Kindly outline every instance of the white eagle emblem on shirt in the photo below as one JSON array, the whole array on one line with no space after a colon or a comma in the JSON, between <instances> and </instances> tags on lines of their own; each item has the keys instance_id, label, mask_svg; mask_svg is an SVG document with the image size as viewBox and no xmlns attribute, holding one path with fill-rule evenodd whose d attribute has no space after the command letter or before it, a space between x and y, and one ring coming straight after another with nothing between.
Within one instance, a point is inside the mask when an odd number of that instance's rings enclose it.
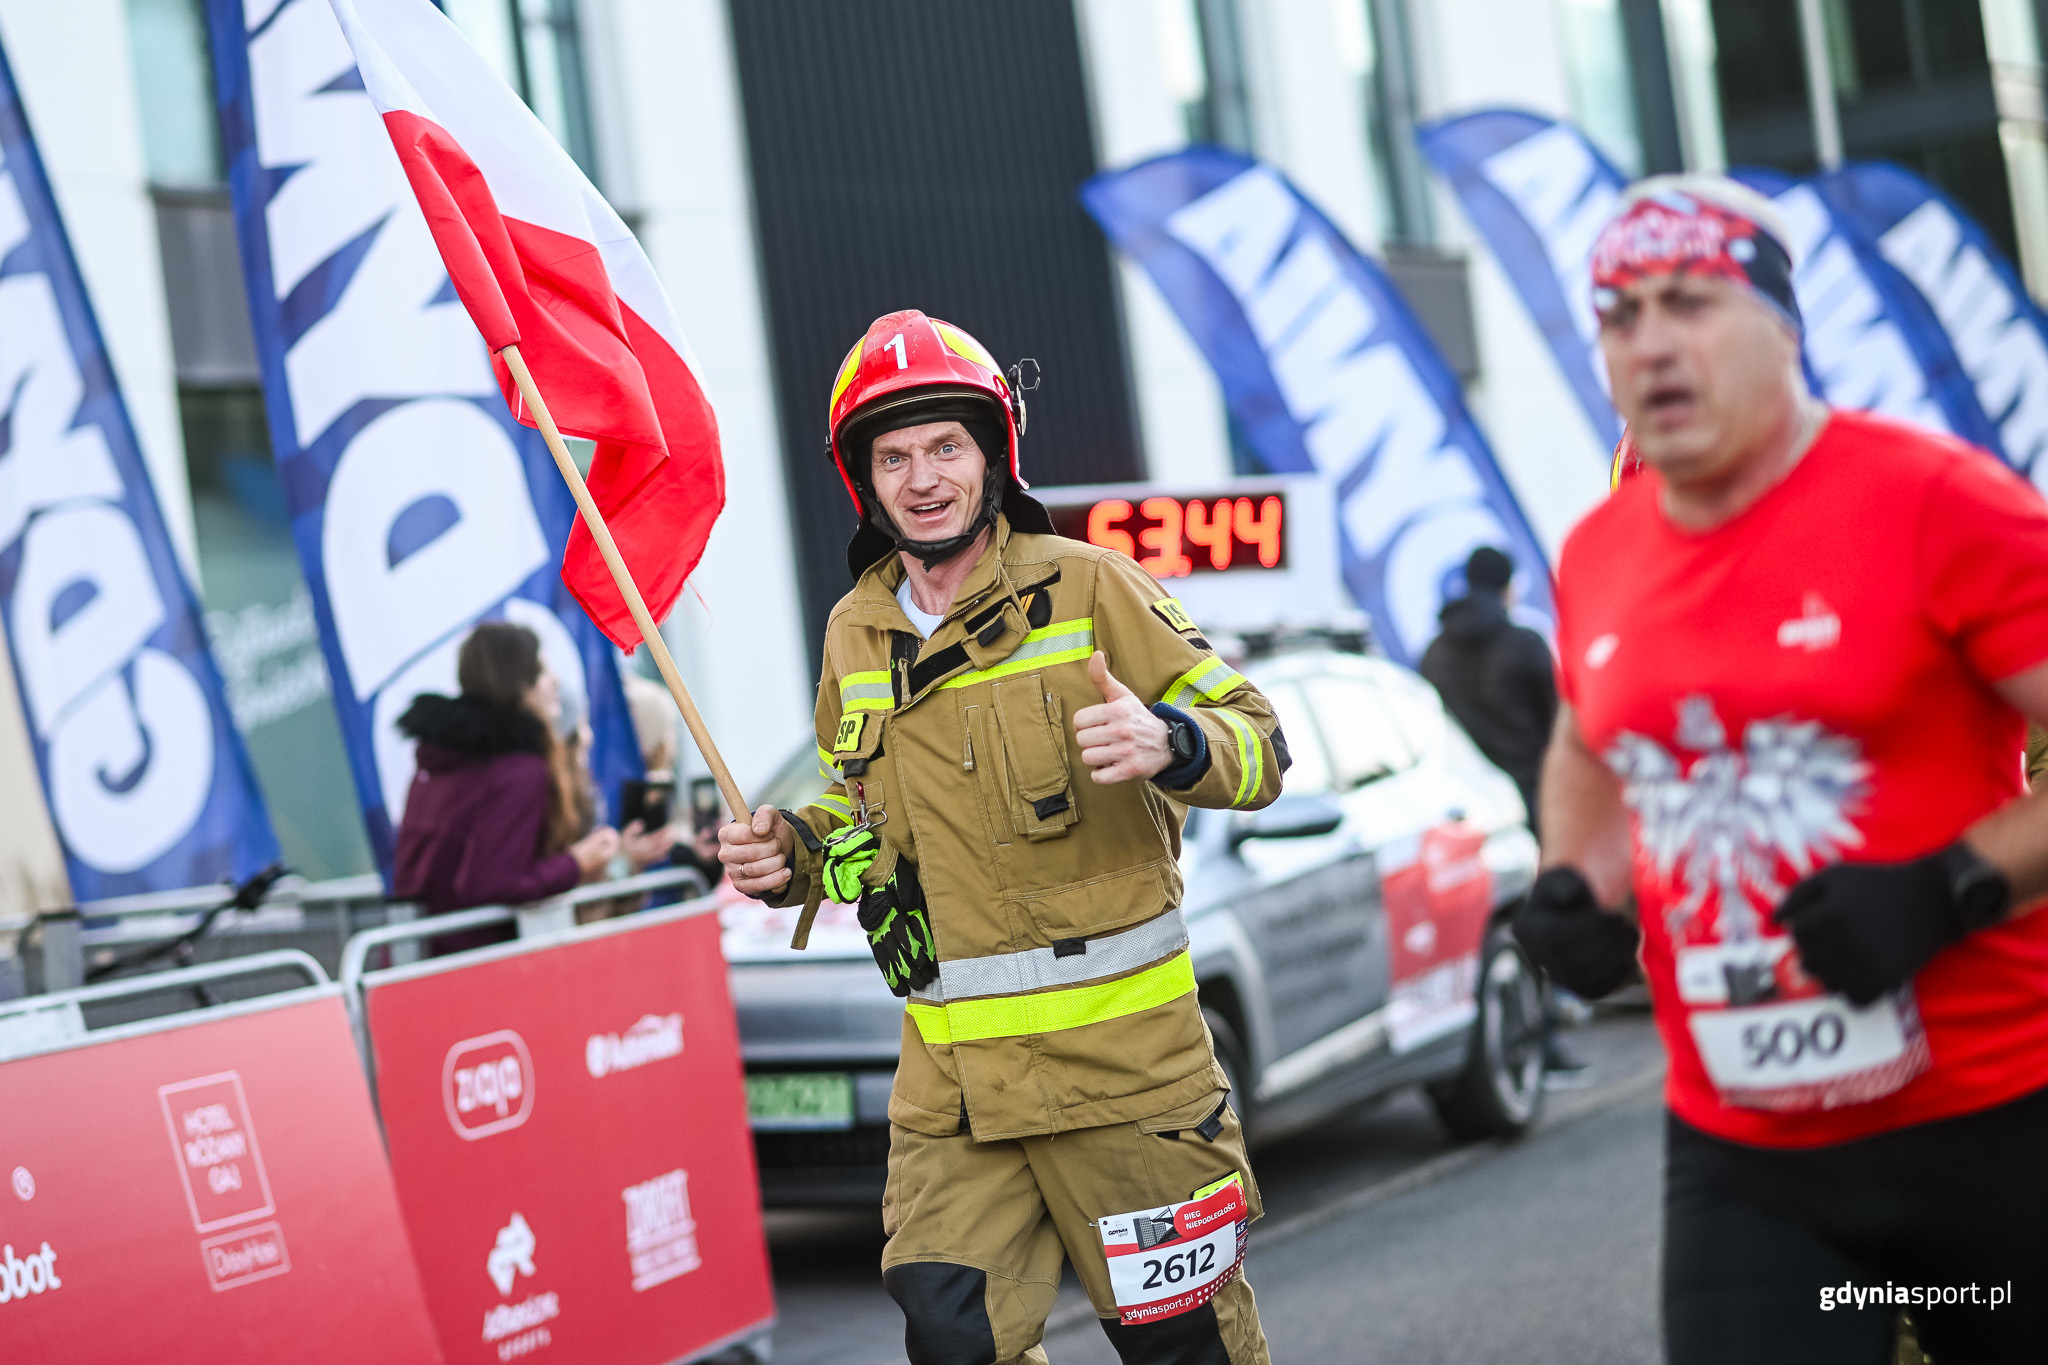
<instances>
[{"instance_id":1,"label":"white eagle emblem on shirt","mask_svg":"<svg viewBox=\"0 0 2048 1365\"><path fill-rule=\"evenodd\" d=\"M1623 784L1623 799L1637 818L1640 847L1661 877L1684 888L1667 912L1667 926L1675 942L1713 894L1718 893L1720 941L1732 944L1754 941L1763 925L1756 904L1774 906L1789 888L1780 866L1801 877L1840 858L1843 850L1862 845L1862 835L1850 819L1868 792L1871 769L1855 740L1831 733L1818 722L1783 717L1746 724L1740 749L1733 748L1709 698L1692 694L1678 703L1677 745L1700 755L1688 763L1651 738L1623 731L1605 757Z\"/></svg>"}]
</instances>

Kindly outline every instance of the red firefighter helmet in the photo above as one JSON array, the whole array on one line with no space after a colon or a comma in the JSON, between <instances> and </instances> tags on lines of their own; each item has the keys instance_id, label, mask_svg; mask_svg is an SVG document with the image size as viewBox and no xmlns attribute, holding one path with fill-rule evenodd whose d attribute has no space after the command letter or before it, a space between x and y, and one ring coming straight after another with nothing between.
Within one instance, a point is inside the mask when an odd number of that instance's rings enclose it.
<instances>
[{"instance_id":1,"label":"red firefighter helmet","mask_svg":"<svg viewBox=\"0 0 2048 1365\"><path fill-rule=\"evenodd\" d=\"M1001 422L1011 484L1026 489L1018 464L1018 439L1024 427L1024 404L987 350L966 331L911 308L877 318L843 361L833 385L829 409L831 455L857 511L865 512L860 488L867 485L870 435L859 430L910 404L957 398L972 406L986 406L989 423ZM1003 456L993 450L984 452L992 466ZM873 435L890 428L876 427Z\"/></svg>"}]
</instances>

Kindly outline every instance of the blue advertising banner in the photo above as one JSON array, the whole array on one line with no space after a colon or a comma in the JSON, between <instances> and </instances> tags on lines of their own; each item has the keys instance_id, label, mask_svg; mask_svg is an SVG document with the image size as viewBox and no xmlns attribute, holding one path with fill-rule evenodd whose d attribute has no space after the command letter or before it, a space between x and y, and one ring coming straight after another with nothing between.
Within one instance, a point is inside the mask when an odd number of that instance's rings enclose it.
<instances>
[{"instance_id":1,"label":"blue advertising banner","mask_svg":"<svg viewBox=\"0 0 2048 1365\"><path fill-rule=\"evenodd\" d=\"M1802 180L1769 169L1737 168L1730 175L1771 198L1784 220L1795 265L1794 286L1804 325L1803 347L1811 388L1834 406L1875 412L1982 443L1991 434L1941 332L1878 257L1871 244L1840 218L1822 180Z\"/></svg>"},{"instance_id":2,"label":"blue advertising banner","mask_svg":"<svg viewBox=\"0 0 2048 1365\"><path fill-rule=\"evenodd\" d=\"M1471 549L1486 543L1507 549L1521 567L1522 607L1546 620L1552 617L1547 560L1470 415L1453 373L1382 269L1352 247L1322 213L1272 168L1219 148L1194 148L1090 179L1080 197L1115 245L1147 270L1213 367L1240 431L1270 471L1320 473L1335 494L1344 577L1388 655L1411 664L1438 631L1437 613Z\"/></svg>"},{"instance_id":3,"label":"blue advertising banner","mask_svg":"<svg viewBox=\"0 0 2048 1365\"><path fill-rule=\"evenodd\" d=\"M1594 239L1618 206L1626 181L1572 125L1518 111L1486 111L1434 123L1419 134L1424 153L1451 184L1539 326L1595 429L1612 442L1620 431L1608 395L1590 294L1589 260ZM1796 267L1794 285L1805 325L1805 356L1813 389L1836 406L1872 411L1982 441L1990 432L1943 339L1890 275L1871 246L1839 219L1839 207L1823 182L1800 181L1769 171L1736 171L1735 176L1773 199L1786 223Z\"/></svg>"},{"instance_id":4,"label":"blue advertising banner","mask_svg":"<svg viewBox=\"0 0 2048 1365\"><path fill-rule=\"evenodd\" d=\"M2032 300L2018 274L1981 229L1955 202L1911 172L1892 165L1867 163L1848 166L1814 181L1815 190L1851 232L1863 240L1884 263L1875 273L1910 297L1918 331L1937 341L1943 368L1968 395L1977 417L1972 428L1956 427L1957 432L1996 452L2038 486L2048 485L2048 319Z\"/></svg>"},{"instance_id":5,"label":"blue advertising banner","mask_svg":"<svg viewBox=\"0 0 2048 1365\"><path fill-rule=\"evenodd\" d=\"M277 859L279 848L230 711L193 592L181 571L5 55L0 52L0 604L35 755L74 897L79 901L246 878Z\"/></svg>"},{"instance_id":6,"label":"blue advertising banner","mask_svg":"<svg viewBox=\"0 0 2048 1365\"><path fill-rule=\"evenodd\" d=\"M642 770L619 683L616 653L569 596L557 573L575 509L538 434L514 423L493 379L484 344L450 286L436 248L326 0L207 0L220 121L275 457L333 685L333 697L373 850L389 878L396 829L414 770L413 750L394 722L420 692L455 692L455 653L476 621L502 619L533 628L561 685L568 719L587 714L593 735L589 764L601 795Z\"/></svg>"},{"instance_id":7,"label":"blue advertising banner","mask_svg":"<svg viewBox=\"0 0 2048 1365\"><path fill-rule=\"evenodd\" d=\"M1595 238L1615 212L1627 180L1576 128L1537 115L1497 109L1454 118L1418 129L1418 141L1425 156L1449 182L1531 313L1595 431L1610 448L1619 440L1620 424L1609 399L1606 370L1598 349L1598 325L1592 304L1589 263Z\"/></svg>"}]
</instances>

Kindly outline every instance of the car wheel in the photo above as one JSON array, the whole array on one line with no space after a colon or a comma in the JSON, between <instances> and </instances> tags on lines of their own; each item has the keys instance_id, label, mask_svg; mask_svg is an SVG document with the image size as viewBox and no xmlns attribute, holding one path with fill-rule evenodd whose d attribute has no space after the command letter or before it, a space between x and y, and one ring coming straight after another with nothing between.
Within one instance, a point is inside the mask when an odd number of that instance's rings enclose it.
<instances>
[{"instance_id":1,"label":"car wheel","mask_svg":"<svg viewBox=\"0 0 2048 1365\"><path fill-rule=\"evenodd\" d=\"M1200 1012L1210 1033L1216 1058L1225 1073L1231 1094L1231 1103L1243 1126L1248 1130L1251 1124L1250 1097L1243 1084L1247 1069L1243 1045L1235 1029L1224 1015L1212 1007L1204 1006Z\"/></svg>"},{"instance_id":2,"label":"car wheel","mask_svg":"<svg viewBox=\"0 0 2048 1365\"><path fill-rule=\"evenodd\" d=\"M1538 1120L1544 1100L1543 1003L1540 977L1503 924L1486 935L1475 992L1477 1011L1465 1065L1457 1076L1428 1087L1429 1098L1445 1127L1459 1139L1520 1136Z\"/></svg>"}]
</instances>

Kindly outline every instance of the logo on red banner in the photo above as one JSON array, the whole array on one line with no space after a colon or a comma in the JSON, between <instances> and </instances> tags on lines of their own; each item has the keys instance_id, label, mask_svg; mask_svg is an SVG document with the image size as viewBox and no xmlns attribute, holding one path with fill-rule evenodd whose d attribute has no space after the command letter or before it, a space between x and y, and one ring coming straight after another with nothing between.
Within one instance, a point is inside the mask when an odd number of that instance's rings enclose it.
<instances>
[{"instance_id":1,"label":"logo on red banner","mask_svg":"<svg viewBox=\"0 0 2048 1365\"><path fill-rule=\"evenodd\" d=\"M734 1016L714 917L670 910L595 926L569 939L508 947L425 975L376 973L367 978L364 1001L393 1168L449 1365L663 1365L764 1327L773 1311ZM544 1071L547 1101L534 1105L535 1078Z\"/></svg>"},{"instance_id":2,"label":"logo on red banner","mask_svg":"<svg viewBox=\"0 0 2048 1365\"><path fill-rule=\"evenodd\" d=\"M0 1062L0 1362L290 1361L295 1365L437 1365L444 1360L429 1319L338 986L159 1020L127 1036ZM449 1037L482 1029L449 1029L434 1049L418 1092L434 1125L433 1070Z\"/></svg>"},{"instance_id":3,"label":"logo on red banner","mask_svg":"<svg viewBox=\"0 0 2048 1365\"><path fill-rule=\"evenodd\" d=\"M627 1246L634 1292L641 1292L695 1270L701 1264L694 1221L690 1213L686 1172L679 1168L621 1191L627 1212Z\"/></svg>"},{"instance_id":4,"label":"logo on red banner","mask_svg":"<svg viewBox=\"0 0 2048 1365\"><path fill-rule=\"evenodd\" d=\"M534 1082L532 1056L523 1039L509 1028L464 1040L450 1047L443 1064L443 1101L448 1120L458 1137L475 1140L522 1126L532 1114Z\"/></svg>"},{"instance_id":5,"label":"logo on red banner","mask_svg":"<svg viewBox=\"0 0 2048 1365\"><path fill-rule=\"evenodd\" d=\"M160 1086L158 1092L195 1228L203 1233L273 1214L276 1210L248 1112L239 1074L229 1071L199 1079Z\"/></svg>"},{"instance_id":6,"label":"logo on red banner","mask_svg":"<svg viewBox=\"0 0 2048 1365\"><path fill-rule=\"evenodd\" d=\"M586 1042L586 1068L594 1079L616 1072L633 1069L657 1061L679 1056L683 1050L683 1019L679 1012L663 1015L645 1014L622 1035L617 1033L592 1034Z\"/></svg>"},{"instance_id":7,"label":"logo on red banner","mask_svg":"<svg viewBox=\"0 0 2048 1365\"><path fill-rule=\"evenodd\" d=\"M508 1361L552 1344L552 1334L544 1324L560 1316L560 1297L556 1291L532 1293L519 1304L502 1303L488 1310L483 1319L482 1340L485 1345L495 1345L498 1358ZM506 1226L497 1231L494 1245L486 1259L486 1271L502 1298L509 1298L519 1276L535 1276L534 1254L538 1244L536 1235L522 1214L515 1211Z\"/></svg>"},{"instance_id":8,"label":"logo on red banner","mask_svg":"<svg viewBox=\"0 0 2048 1365\"><path fill-rule=\"evenodd\" d=\"M270 1222L251 1229L225 1234L202 1241L201 1248L211 1285L216 1292L286 1273L292 1268L281 1228L276 1222Z\"/></svg>"},{"instance_id":9,"label":"logo on red banner","mask_svg":"<svg viewBox=\"0 0 2048 1365\"><path fill-rule=\"evenodd\" d=\"M0 1305L63 1288L55 1267L57 1255L48 1241L43 1241L38 1250L22 1259L10 1243L0 1248Z\"/></svg>"}]
</instances>

